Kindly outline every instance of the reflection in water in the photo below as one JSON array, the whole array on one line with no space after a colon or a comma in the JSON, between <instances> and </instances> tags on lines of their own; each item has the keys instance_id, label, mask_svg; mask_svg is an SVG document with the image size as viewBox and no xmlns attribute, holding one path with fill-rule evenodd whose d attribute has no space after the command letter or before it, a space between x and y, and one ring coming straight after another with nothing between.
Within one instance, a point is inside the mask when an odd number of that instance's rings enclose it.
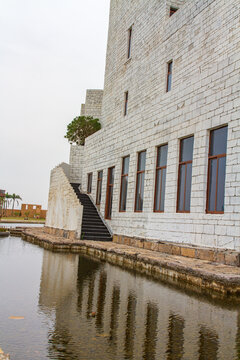
<instances>
[{"instance_id":1,"label":"reflection in water","mask_svg":"<svg viewBox=\"0 0 240 360\"><path fill-rule=\"evenodd\" d=\"M103 321L104 311L106 292L106 287L107 277L106 272L102 271L100 274L99 284L98 295L97 306L96 325L98 330L101 331L103 326Z\"/></svg>"},{"instance_id":2,"label":"reflection in water","mask_svg":"<svg viewBox=\"0 0 240 360\"><path fill-rule=\"evenodd\" d=\"M78 310L81 314L82 308L82 304L84 291L84 286L90 278L90 282L94 280L95 274L100 267L100 262L92 260L84 256L80 256L82 257L79 257L78 266L77 289L78 287Z\"/></svg>"},{"instance_id":3,"label":"reflection in water","mask_svg":"<svg viewBox=\"0 0 240 360\"><path fill-rule=\"evenodd\" d=\"M217 359L218 347L218 337L216 333L210 330L203 326L201 326L200 333L199 331L200 335L199 341L200 345L199 354L200 352L199 359L200 360L213 360Z\"/></svg>"},{"instance_id":4,"label":"reflection in water","mask_svg":"<svg viewBox=\"0 0 240 360\"><path fill-rule=\"evenodd\" d=\"M198 297L192 297L161 284L136 275L101 261L84 256L57 254L44 251L44 255L39 302L40 307L47 316L50 310L55 312L53 327L49 330L48 345L49 359L63 359L114 360L133 359L156 360L160 359L173 360L188 359L188 355L192 349L193 333L196 337L196 359L203 360L212 360L219 359L226 360L235 360L240 358L240 318L237 311L214 305L208 300L201 301ZM225 336L228 332L228 339L226 343ZM92 312L96 312L96 317L92 316Z\"/></svg>"},{"instance_id":5,"label":"reflection in water","mask_svg":"<svg viewBox=\"0 0 240 360\"><path fill-rule=\"evenodd\" d=\"M157 324L158 316L158 307L153 304L149 303L148 302L147 307L146 324L145 322L146 329L144 345L144 357L142 357L146 360L154 360L155 358L156 353L157 333L157 328L158 322Z\"/></svg>"},{"instance_id":6,"label":"reflection in water","mask_svg":"<svg viewBox=\"0 0 240 360\"><path fill-rule=\"evenodd\" d=\"M95 274L94 272L92 276L89 280L88 289L88 297L87 308L86 315L88 318L93 311L93 299L94 295L95 279Z\"/></svg>"},{"instance_id":7,"label":"reflection in water","mask_svg":"<svg viewBox=\"0 0 240 360\"><path fill-rule=\"evenodd\" d=\"M111 308L111 312L110 331L110 339L112 344L116 346L117 342L117 336L118 320L120 301L120 290L118 286L114 285L112 293Z\"/></svg>"},{"instance_id":8,"label":"reflection in water","mask_svg":"<svg viewBox=\"0 0 240 360\"><path fill-rule=\"evenodd\" d=\"M240 360L240 311L238 312L237 327L236 343L236 345L237 359Z\"/></svg>"},{"instance_id":9,"label":"reflection in water","mask_svg":"<svg viewBox=\"0 0 240 360\"><path fill-rule=\"evenodd\" d=\"M169 338L167 354L167 360L177 360L182 359L183 355L184 333L183 335L184 325L184 320L179 316L173 315L175 314L170 314L169 319Z\"/></svg>"},{"instance_id":10,"label":"reflection in water","mask_svg":"<svg viewBox=\"0 0 240 360\"><path fill-rule=\"evenodd\" d=\"M135 329L136 306L137 300L136 302L136 298L133 294L129 294L128 298L127 313L125 337L125 359L133 359L133 349L134 345Z\"/></svg>"}]
</instances>

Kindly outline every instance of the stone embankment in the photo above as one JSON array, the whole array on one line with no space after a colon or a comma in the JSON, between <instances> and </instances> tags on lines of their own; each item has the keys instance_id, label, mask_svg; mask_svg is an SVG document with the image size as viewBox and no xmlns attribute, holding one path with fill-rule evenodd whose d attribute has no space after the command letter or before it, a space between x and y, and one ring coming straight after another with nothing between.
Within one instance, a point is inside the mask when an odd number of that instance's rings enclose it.
<instances>
[{"instance_id":1,"label":"stone embankment","mask_svg":"<svg viewBox=\"0 0 240 360\"><path fill-rule=\"evenodd\" d=\"M184 284L184 286L193 288L198 291L211 292L213 291L223 295L240 296L240 268L236 267L208 261L163 253L110 242L84 241L70 241L64 238L46 233L43 228L29 228L27 229L22 229L22 238L27 241L39 245L48 250L88 254L117 265L150 275L153 277L176 284Z\"/></svg>"}]
</instances>

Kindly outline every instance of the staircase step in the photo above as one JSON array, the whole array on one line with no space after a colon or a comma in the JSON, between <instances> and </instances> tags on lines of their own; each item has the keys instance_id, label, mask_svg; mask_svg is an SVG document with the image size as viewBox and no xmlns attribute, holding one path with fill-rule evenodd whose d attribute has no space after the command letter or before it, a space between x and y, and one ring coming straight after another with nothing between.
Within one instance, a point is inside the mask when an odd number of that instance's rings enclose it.
<instances>
[{"instance_id":1,"label":"staircase step","mask_svg":"<svg viewBox=\"0 0 240 360\"><path fill-rule=\"evenodd\" d=\"M82 236L81 234L81 238L84 240L100 241L112 241L112 237L110 235L109 237L105 236L101 237L103 236L88 236L86 235L85 237L84 233Z\"/></svg>"},{"instance_id":2,"label":"staircase step","mask_svg":"<svg viewBox=\"0 0 240 360\"><path fill-rule=\"evenodd\" d=\"M105 225L100 216L96 208L92 202L89 196L80 192L78 183L70 183L73 189L80 202L83 206L82 229L81 237L83 240L104 241L112 241L112 237L108 229Z\"/></svg>"}]
</instances>

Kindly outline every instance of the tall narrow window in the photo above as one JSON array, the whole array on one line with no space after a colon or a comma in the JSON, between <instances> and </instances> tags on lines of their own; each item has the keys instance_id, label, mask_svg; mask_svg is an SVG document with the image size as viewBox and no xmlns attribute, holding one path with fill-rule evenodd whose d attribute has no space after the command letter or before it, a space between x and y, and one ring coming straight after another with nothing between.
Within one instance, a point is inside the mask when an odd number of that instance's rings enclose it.
<instances>
[{"instance_id":1,"label":"tall narrow window","mask_svg":"<svg viewBox=\"0 0 240 360\"><path fill-rule=\"evenodd\" d=\"M167 159L168 149L168 145L163 145L157 148L157 156L156 171L155 190L154 207L154 211L157 212L163 212L164 210L165 195L166 175Z\"/></svg>"},{"instance_id":2,"label":"tall narrow window","mask_svg":"<svg viewBox=\"0 0 240 360\"><path fill-rule=\"evenodd\" d=\"M143 205L144 187L145 169L146 155L146 151L143 151L138 153L138 157L137 176L136 186L135 205L135 212L141 212L143 209Z\"/></svg>"},{"instance_id":3,"label":"tall narrow window","mask_svg":"<svg viewBox=\"0 0 240 360\"><path fill-rule=\"evenodd\" d=\"M97 184L97 188L96 201L96 205L100 205L101 201L102 186L103 172L104 171L98 171Z\"/></svg>"},{"instance_id":4,"label":"tall narrow window","mask_svg":"<svg viewBox=\"0 0 240 360\"><path fill-rule=\"evenodd\" d=\"M224 211L225 180L226 164L227 133L227 126L214 130L210 131L210 139L208 161L208 175L207 198L207 213L223 213Z\"/></svg>"},{"instance_id":5,"label":"tall narrow window","mask_svg":"<svg viewBox=\"0 0 240 360\"><path fill-rule=\"evenodd\" d=\"M179 8L170 7L170 12L169 16L171 17L178 9Z\"/></svg>"},{"instance_id":6,"label":"tall narrow window","mask_svg":"<svg viewBox=\"0 0 240 360\"><path fill-rule=\"evenodd\" d=\"M89 193L90 194L92 190L92 173L89 173L88 176L87 189L87 193Z\"/></svg>"},{"instance_id":7,"label":"tall narrow window","mask_svg":"<svg viewBox=\"0 0 240 360\"><path fill-rule=\"evenodd\" d=\"M194 137L192 136L181 140L180 145L179 169L178 178L178 191L177 208L177 212L186 212L186 213L190 212L191 189L192 175L192 167L193 149Z\"/></svg>"},{"instance_id":8,"label":"tall narrow window","mask_svg":"<svg viewBox=\"0 0 240 360\"><path fill-rule=\"evenodd\" d=\"M128 108L128 91L124 93L124 99L125 97L124 102L124 116L128 115L127 114Z\"/></svg>"},{"instance_id":9,"label":"tall narrow window","mask_svg":"<svg viewBox=\"0 0 240 360\"><path fill-rule=\"evenodd\" d=\"M172 84L172 75L173 61L170 61L167 65L167 85L166 92L169 92L171 90Z\"/></svg>"},{"instance_id":10,"label":"tall narrow window","mask_svg":"<svg viewBox=\"0 0 240 360\"><path fill-rule=\"evenodd\" d=\"M130 158L131 157L127 156L122 159L122 169L121 180L120 199L119 211L121 212L125 212L126 210L127 195L128 181L129 163Z\"/></svg>"},{"instance_id":11,"label":"tall narrow window","mask_svg":"<svg viewBox=\"0 0 240 360\"><path fill-rule=\"evenodd\" d=\"M111 219L112 209L113 191L114 179L114 172L115 168L113 167L112 167L108 169L107 190L106 197L105 215L105 218L110 220Z\"/></svg>"},{"instance_id":12,"label":"tall narrow window","mask_svg":"<svg viewBox=\"0 0 240 360\"><path fill-rule=\"evenodd\" d=\"M131 52L132 38L132 27L130 27L128 31L128 50L127 54L128 60L131 56Z\"/></svg>"}]
</instances>

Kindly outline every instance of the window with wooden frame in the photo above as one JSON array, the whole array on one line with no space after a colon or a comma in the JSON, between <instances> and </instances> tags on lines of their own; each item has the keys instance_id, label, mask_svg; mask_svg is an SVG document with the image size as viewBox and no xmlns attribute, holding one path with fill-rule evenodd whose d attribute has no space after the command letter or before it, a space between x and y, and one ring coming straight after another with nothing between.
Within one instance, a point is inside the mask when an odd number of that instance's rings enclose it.
<instances>
[{"instance_id":1,"label":"window with wooden frame","mask_svg":"<svg viewBox=\"0 0 240 360\"><path fill-rule=\"evenodd\" d=\"M127 114L128 108L128 92L127 90L124 94L124 116L128 115Z\"/></svg>"},{"instance_id":2,"label":"window with wooden frame","mask_svg":"<svg viewBox=\"0 0 240 360\"><path fill-rule=\"evenodd\" d=\"M127 197L128 179L129 166L130 156L127 156L122 159L122 166L121 181L120 196L119 211L121 212L125 212L126 210Z\"/></svg>"},{"instance_id":3,"label":"window with wooden frame","mask_svg":"<svg viewBox=\"0 0 240 360\"><path fill-rule=\"evenodd\" d=\"M114 176L115 168L113 167L109 168L108 171L107 186L106 199L105 214L105 218L110 220L111 219L112 209L113 191L114 181Z\"/></svg>"},{"instance_id":4,"label":"window with wooden frame","mask_svg":"<svg viewBox=\"0 0 240 360\"><path fill-rule=\"evenodd\" d=\"M177 207L177 212L189 213L190 211L191 192L192 174L192 167L193 151L194 137L190 136L181 140L180 143L179 167L178 176L178 184Z\"/></svg>"},{"instance_id":5,"label":"window with wooden frame","mask_svg":"<svg viewBox=\"0 0 240 360\"><path fill-rule=\"evenodd\" d=\"M128 45L127 58L129 59L131 57L131 53L132 39L132 25L128 30Z\"/></svg>"},{"instance_id":6,"label":"window with wooden frame","mask_svg":"<svg viewBox=\"0 0 240 360\"><path fill-rule=\"evenodd\" d=\"M87 189L87 193L89 193L89 195L92 191L92 173L88 173Z\"/></svg>"},{"instance_id":7,"label":"window with wooden frame","mask_svg":"<svg viewBox=\"0 0 240 360\"><path fill-rule=\"evenodd\" d=\"M172 86L172 72L173 66L173 62L171 59L171 61L167 63L167 81L166 92L169 92L171 90Z\"/></svg>"},{"instance_id":8,"label":"window with wooden frame","mask_svg":"<svg viewBox=\"0 0 240 360\"><path fill-rule=\"evenodd\" d=\"M179 8L172 7L171 5L170 10L169 16L171 17L178 9Z\"/></svg>"},{"instance_id":9,"label":"window with wooden frame","mask_svg":"<svg viewBox=\"0 0 240 360\"><path fill-rule=\"evenodd\" d=\"M145 170L146 156L146 150L138 153L138 157L137 174L136 185L135 204L135 212L142 212L143 208L144 187Z\"/></svg>"},{"instance_id":10,"label":"window with wooden frame","mask_svg":"<svg viewBox=\"0 0 240 360\"><path fill-rule=\"evenodd\" d=\"M97 178L97 186L96 201L96 205L100 205L101 201L102 186L103 172L104 171L98 171Z\"/></svg>"},{"instance_id":11,"label":"window with wooden frame","mask_svg":"<svg viewBox=\"0 0 240 360\"><path fill-rule=\"evenodd\" d=\"M207 200L206 213L224 213L225 182L226 164L227 133L227 126L226 126L210 131L208 162L208 172L207 195Z\"/></svg>"},{"instance_id":12,"label":"window with wooden frame","mask_svg":"<svg viewBox=\"0 0 240 360\"><path fill-rule=\"evenodd\" d=\"M166 178L167 158L168 150L168 146L166 143L165 145L159 146L157 149L157 154L156 171L155 186L154 207L154 212L163 212L164 210L165 194Z\"/></svg>"}]
</instances>

